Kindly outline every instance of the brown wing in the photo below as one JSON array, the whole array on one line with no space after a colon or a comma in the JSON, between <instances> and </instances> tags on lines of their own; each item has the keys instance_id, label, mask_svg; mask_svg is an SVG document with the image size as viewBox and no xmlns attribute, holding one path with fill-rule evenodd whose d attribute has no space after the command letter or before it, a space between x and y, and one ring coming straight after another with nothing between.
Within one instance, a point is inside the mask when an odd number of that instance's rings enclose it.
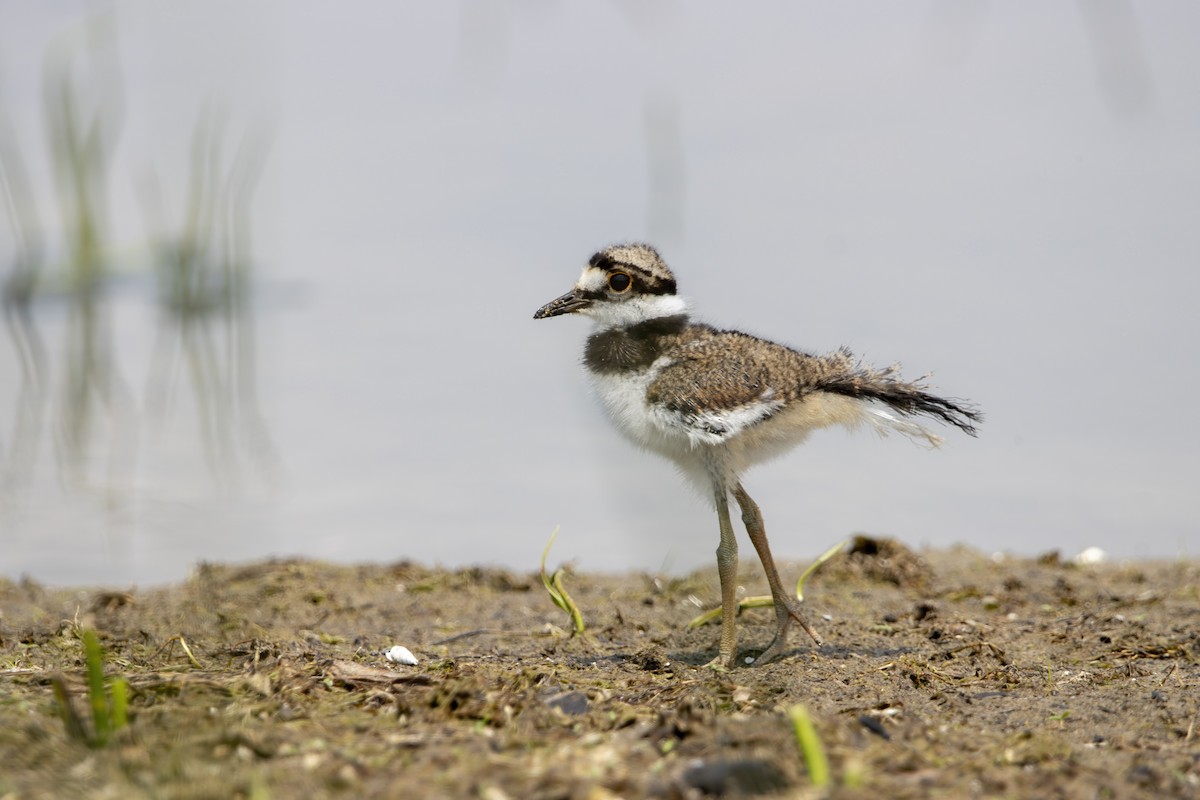
<instances>
[{"instance_id":1,"label":"brown wing","mask_svg":"<svg viewBox=\"0 0 1200 800\"><path fill-rule=\"evenodd\" d=\"M657 409L657 421L665 426L684 429L696 440L707 443L719 443L768 418L800 393L803 381L796 380L812 358L785 347L741 333L700 329L698 333L669 352L671 363L662 369L647 389L647 400Z\"/></svg>"}]
</instances>

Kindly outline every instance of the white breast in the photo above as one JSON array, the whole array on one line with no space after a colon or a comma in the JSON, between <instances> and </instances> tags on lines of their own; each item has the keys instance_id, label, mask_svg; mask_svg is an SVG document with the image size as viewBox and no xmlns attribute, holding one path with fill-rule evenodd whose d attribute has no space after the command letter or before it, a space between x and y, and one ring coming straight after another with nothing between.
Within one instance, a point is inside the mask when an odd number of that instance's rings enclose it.
<instances>
[{"instance_id":1,"label":"white breast","mask_svg":"<svg viewBox=\"0 0 1200 800\"><path fill-rule=\"evenodd\" d=\"M660 372L672 362L666 358L659 358L646 369L635 372L622 372L591 375L594 388L604 407L619 430L634 443L667 457L684 466L696 460L695 444L684 429L664 426L646 401L647 389Z\"/></svg>"}]
</instances>

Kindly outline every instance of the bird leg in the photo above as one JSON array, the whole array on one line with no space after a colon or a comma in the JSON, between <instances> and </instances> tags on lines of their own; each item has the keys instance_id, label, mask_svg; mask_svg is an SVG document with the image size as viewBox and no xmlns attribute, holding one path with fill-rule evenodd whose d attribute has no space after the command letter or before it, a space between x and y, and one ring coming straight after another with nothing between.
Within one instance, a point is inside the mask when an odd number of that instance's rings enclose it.
<instances>
[{"instance_id":1,"label":"bird leg","mask_svg":"<svg viewBox=\"0 0 1200 800\"><path fill-rule=\"evenodd\" d=\"M721 634L718 655L708 666L720 669L731 669L734 665L736 654L736 643L735 620L738 611L736 595L737 575L737 543L730 518L727 492L723 486L718 486L715 490L715 498L720 528L720 542L716 551L722 598Z\"/></svg>"},{"instance_id":2,"label":"bird leg","mask_svg":"<svg viewBox=\"0 0 1200 800\"><path fill-rule=\"evenodd\" d=\"M769 585L774 605L777 621L775 636L762 654L755 660L754 664L765 664L782 655L786 647L787 636L792 622L798 623L818 645L822 644L821 638L803 616L797 599L784 591L768 543L760 509L739 483L732 492L741 509L743 522L762 563Z\"/></svg>"}]
</instances>

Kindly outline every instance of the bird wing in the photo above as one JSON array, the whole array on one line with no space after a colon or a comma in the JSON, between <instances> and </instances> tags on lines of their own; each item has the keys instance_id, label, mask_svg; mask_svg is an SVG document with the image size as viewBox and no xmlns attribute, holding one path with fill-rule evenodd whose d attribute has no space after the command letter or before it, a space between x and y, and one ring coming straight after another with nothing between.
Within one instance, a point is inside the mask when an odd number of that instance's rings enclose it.
<instances>
[{"instance_id":1,"label":"bird wing","mask_svg":"<svg viewBox=\"0 0 1200 800\"><path fill-rule=\"evenodd\" d=\"M690 343L671 353L669 361L648 385L646 398L651 407L654 422L665 429L685 432L693 444L720 444L770 417L782 407L791 392L773 377L772 359L763 357L763 353L741 348L725 348L720 341L723 337Z\"/></svg>"},{"instance_id":2,"label":"bird wing","mask_svg":"<svg viewBox=\"0 0 1200 800\"><path fill-rule=\"evenodd\" d=\"M865 421L882 434L892 430L936 446L941 439L910 418L925 416L952 424L973 435L981 414L969 405L928 393L921 381L909 382L899 378L897 366L877 370L861 363L845 348L820 357L736 331L720 331L697 324L686 338L663 353L662 365L647 387L646 397L654 424L670 433L684 432L693 445L714 445L724 443L775 415L785 406L813 393L837 395L857 400L861 413L830 417L819 425L838 423L852 428Z\"/></svg>"}]
</instances>

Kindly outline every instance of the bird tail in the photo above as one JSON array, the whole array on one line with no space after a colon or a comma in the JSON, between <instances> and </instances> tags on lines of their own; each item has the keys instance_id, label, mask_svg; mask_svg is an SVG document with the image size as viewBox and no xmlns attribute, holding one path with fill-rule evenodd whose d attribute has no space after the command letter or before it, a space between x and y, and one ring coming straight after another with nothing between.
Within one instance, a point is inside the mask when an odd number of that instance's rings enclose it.
<instances>
[{"instance_id":1,"label":"bird tail","mask_svg":"<svg viewBox=\"0 0 1200 800\"><path fill-rule=\"evenodd\" d=\"M928 392L923 377L911 382L900 379L898 363L882 370L863 364L846 347L827 357L831 370L816 384L818 390L879 404L867 408L868 420L882 434L894 430L915 439L923 439L936 447L942 439L908 417L930 417L953 426L972 436L977 434L976 424L982 421L982 413L972 405L956 399L943 398Z\"/></svg>"}]
</instances>

